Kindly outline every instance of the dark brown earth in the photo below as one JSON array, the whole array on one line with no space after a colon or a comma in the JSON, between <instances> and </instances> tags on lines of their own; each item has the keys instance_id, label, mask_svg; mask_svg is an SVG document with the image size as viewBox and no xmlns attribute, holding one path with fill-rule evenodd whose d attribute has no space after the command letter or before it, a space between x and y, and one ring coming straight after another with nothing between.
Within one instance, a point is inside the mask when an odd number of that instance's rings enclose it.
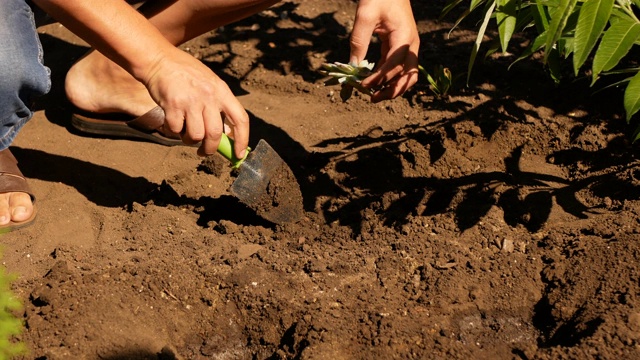
<instances>
[{"instance_id":1,"label":"dark brown earth","mask_svg":"<svg viewBox=\"0 0 640 360\"><path fill-rule=\"evenodd\" d=\"M61 88L66 68L88 48L56 23L40 30L54 82L54 91L40 102L37 114L19 135L13 150L38 197L39 217L34 226L3 236L5 267L19 276L13 287L24 305L25 332L19 337L31 348L27 359L554 359L640 359L640 234L640 166L638 147L628 140L633 128L624 122L621 93L616 88L594 95L585 78L555 86L537 60L524 60L507 70L515 55L495 56L477 64L468 88L460 83L444 101L434 97L423 80L404 97L376 105L357 93L346 104L339 100L339 89L325 87L318 70L323 62L346 61L355 2L347 0L299 0L284 3L240 23L200 37L183 47L225 78L251 114L253 145L265 138L293 169L304 198L305 215L301 222L279 226L263 220L227 192L234 179L228 166L209 167L190 147L165 147L153 144L82 136L69 127L69 110ZM448 35L452 20L436 21L443 2L413 2L422 41L420 61L428 70L441 63L455 75L464 73L474 36L472 21Z\"/></svg>"}]
</instances>

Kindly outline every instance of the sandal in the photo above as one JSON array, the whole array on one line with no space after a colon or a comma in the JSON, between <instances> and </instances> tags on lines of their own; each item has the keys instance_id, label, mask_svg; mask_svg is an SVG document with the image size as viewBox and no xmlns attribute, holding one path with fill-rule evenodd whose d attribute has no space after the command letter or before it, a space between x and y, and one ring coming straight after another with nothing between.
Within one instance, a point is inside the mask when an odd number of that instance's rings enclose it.
<instances>
[{"instance_id":1,"label":"sandal","mask_svg":"<svg viewBox=\"0 0 640 360\"><path fill-rule=\"evenodd\" d=\"M161 131L165 119L164 112L161 107L157 106L139 117L133 118L124 114L102 114L79 112L72 114L72 125L77 129L83 132L90 134L132 139L140 139L168 146L182 145L187 146L182 141L179 135L171 133L166 134Z\"/></svg>"},{"instance_id":2,"label":"sandal","mask_svg":"<svg viewBox=\"0 0 640 360\"><path fill-rule=\"evenodd\" d=\"M34 209L31 217L25 221L19 222L15 222L11 221L8 225L0 225L0 233L15 230L32 224L36 216L35 198L30 189L25 178L22 174L17 166L17 161L8 148L0 151L0 193L17 192L24 192L29 194L34 205Z\"/></svg>"}]
</instances>

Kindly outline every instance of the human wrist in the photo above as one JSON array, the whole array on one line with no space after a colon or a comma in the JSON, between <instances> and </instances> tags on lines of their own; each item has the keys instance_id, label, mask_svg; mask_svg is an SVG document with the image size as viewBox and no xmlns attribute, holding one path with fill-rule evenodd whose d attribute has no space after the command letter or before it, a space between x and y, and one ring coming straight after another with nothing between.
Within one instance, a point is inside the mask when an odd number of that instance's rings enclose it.
<instances>
[{"instance_id":1,"label":"human wrist","mask_svg":"<svg viewBox=\"0 0 640 360\"><path fill-rule=\"evenodd\" d=\"M152 52L147 52L141 57L134 57L134 59L129 62L131 75L143 84L147 85L155 78L157 74L161 72L161 68L165 65L167 59L169 59L176 55L171 53L182 52L182 51L172 46L154 49Z\"/></svg>"}]
</instances>

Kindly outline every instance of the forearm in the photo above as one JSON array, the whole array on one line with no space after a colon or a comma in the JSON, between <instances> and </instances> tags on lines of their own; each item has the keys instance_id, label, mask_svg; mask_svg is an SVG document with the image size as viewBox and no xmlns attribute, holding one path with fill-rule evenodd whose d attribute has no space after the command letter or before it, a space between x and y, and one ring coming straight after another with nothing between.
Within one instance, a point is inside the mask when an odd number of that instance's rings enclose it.
<instances>
[{"instance_id":1,"label":"forearm","mask_svg":"<svg viewBox=\"0 0 640 360\"><path fill-rule=\"evenodd\" d=\"M36 4L77 35L129 72L137 79L145 83L156 63L169 54L178 50L164 38L162 34L140 14L123 0L33 0Z\"/></svg>"}]
</instances>

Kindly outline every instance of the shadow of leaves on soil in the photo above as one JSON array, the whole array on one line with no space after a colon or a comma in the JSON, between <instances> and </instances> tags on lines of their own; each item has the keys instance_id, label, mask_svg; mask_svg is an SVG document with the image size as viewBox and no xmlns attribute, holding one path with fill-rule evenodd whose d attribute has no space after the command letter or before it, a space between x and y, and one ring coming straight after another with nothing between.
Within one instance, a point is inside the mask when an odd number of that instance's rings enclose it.
<instances>
[{"instance_id":1,"label":"shadow of leaves on soil","mask_svg":"<svg viewBox=\"0 0 640 360\"><path fill-rule=\"evenodd\" d=\"M219 29L208 40L210 45L224 45L231 55L223 61L227 65L232 62L234 58L243 54L234 54L231 50L230 41L239 41L245 43L251 43L261 53L256 58L252 58L251 65L242 78L258 68L276 71L285 74L295 73L302 76L306 81L315 81L325 76L317 72L310 60L310 56L321 54L334 60L347 62L349 54L349 45L347 29L336 20L334 13L324 13L312 18L305 17L295 12L300 5L287 2L270 7L268 11L262 12Z\"/></svg>"},{"instance_id":2,"label":"shadow of leaves on soil","mask_svg":"<svg viewBox=\"0 0 640 360\"><path fill-rule=\"evenodd\" d=\"M385 225L398 227L408 222L410 216L433 215L451 212L455 215L456 224L462 232L477 224L494 205L504 210L504 222L513 227L521 225L531 232L541 229L548 219L554 201L566 212L582 220L602 207L585 205L577 195L580 191L589 190L599 197L624 200L640 198L640 181L632 180L640 177L640 171L631 154L622 155L616 160L611 157L612 149L617 147L617 141L612 141L611 146L597 151L571 150L571 161L581 161L595 169L601 168L606 170L592 173L578 179L568 179L558 176L521 170L522 146L517 146L504 161L505 170L501 172L482 172L448 178L423 176L409 177L403 175L403 167L421 165L413 162L412 155L399 146L409 140L416 141L427 149L431 149L430 165L434 164L445 151L443 143L446 132L410 126L375 139L368 139L364 137L344 138L318 144L321 148L333 143L342 142L350 145L345 146L343 153L328 160L327 167L335 169L335 186L342 189L349 199L343 202L328 200L323 204L324 215L328 222L338 221L359 231L365 210L372 209L383 219ZM566 151L560 150L550 157L559 158L560 164L566 157ZM626 171L632 172L631 180L618 174ZM323 195L338 196L334 192L329 191Z\"/></svg>"},{"instance_id":3,"label":"shadow of leaves on soil","mask_svg":"<svg viewBox=\"0 0 640 360\"><path fill-rule=\"evenodd\" d=\"M554 309L549 303L548 297L544 296L536 305L534 309L534 316L532 320L532 324L546 335L539 339L539 346L549 348L557 346L570 347L576 346L579 342L591 337L605 321L601 318L597 318L586 321L582 318L584 313L588 311L585 307L579 308L568 321L556 322L552 312Z\"/></svg>"}]
</instances>

